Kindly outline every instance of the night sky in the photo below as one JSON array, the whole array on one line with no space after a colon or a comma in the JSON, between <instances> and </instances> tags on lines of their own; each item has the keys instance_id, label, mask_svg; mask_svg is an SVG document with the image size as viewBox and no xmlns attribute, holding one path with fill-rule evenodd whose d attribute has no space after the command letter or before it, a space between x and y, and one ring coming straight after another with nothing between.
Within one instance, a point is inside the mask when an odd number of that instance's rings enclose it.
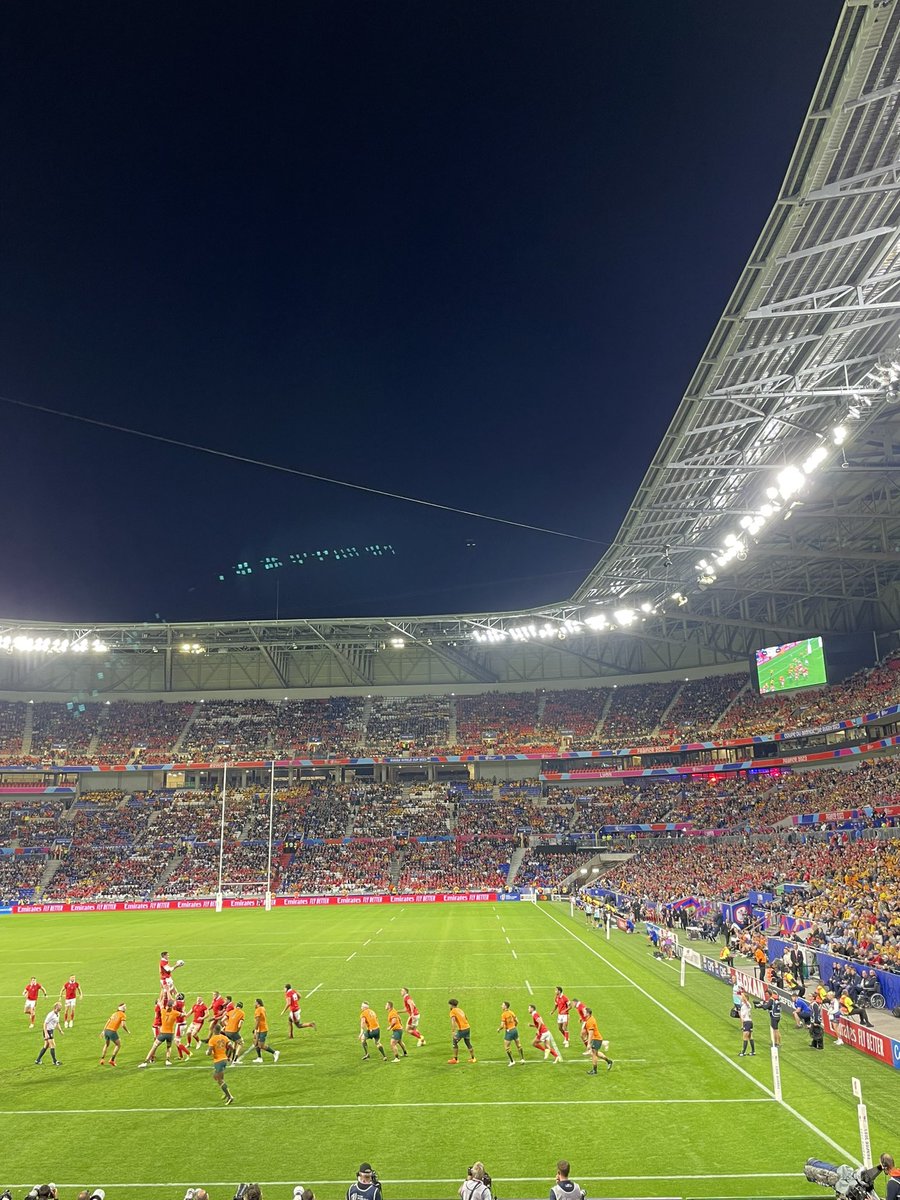
<instances>
[{"instance_id":1,"label":"night sky","mask_svg":"<svg viewBox=\"0 0 900 1200\"><path fill-rule=\"evenodd\" d=\"M302 2L62 3L31 0L4 5L0 52L0 394L234 453L579 535L574 541L426 509L0 404L1 618L155 620L372 614L408 614L519 607L567 597L613 537L772 205L842 6L837 0L608 4L598 0L399 0ZM266 555L285 564L265 572Z\"/></svg>"}]
</instances>

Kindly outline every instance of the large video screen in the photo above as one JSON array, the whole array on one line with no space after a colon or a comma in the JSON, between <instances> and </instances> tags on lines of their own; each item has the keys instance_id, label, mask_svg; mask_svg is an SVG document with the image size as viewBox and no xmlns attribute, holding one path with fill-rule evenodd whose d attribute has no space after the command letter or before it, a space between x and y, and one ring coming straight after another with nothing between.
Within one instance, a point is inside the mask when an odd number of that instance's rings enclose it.
<instances>
[{"instance_id":1,"label":"large video screen","mask_svg":"<svg viewBox=\"0 0 900 1200\"><path fill-rule=\"evenodd\" d=\"M755 655L758 689L761 694L773 694L827 683L826 667L823 640L820 636L803 639L757 650Z\"/></svg>"}]
</instances>

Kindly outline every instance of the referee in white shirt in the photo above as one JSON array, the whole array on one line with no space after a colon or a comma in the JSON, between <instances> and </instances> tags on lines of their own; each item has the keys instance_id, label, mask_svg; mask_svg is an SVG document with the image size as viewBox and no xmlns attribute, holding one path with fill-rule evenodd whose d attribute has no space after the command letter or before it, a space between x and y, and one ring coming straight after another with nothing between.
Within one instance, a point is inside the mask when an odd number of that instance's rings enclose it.
<instances>
[{"instance_id":1,"label":"referee in white shirt","mask_svg":"<svg viewBox=\"0 0 900 1200\"><path fill-rule=\"evenodd\" d=\"M45 1053L49 1050L53 1065L57 1067L61 1065L56 1056L55 1039L55 1033L60 1023L61 1005L58 1001L44 1019L43 1026L44 1044L35 1062L39 1066Z\"/></svg>"}]
</instances>

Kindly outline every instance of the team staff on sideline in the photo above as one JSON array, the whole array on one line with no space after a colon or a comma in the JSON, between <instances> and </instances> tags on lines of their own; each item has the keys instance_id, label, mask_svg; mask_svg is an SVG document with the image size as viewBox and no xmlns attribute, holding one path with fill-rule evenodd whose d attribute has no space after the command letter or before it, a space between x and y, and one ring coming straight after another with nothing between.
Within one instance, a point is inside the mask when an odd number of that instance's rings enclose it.
<instances>
[{"instance_id":1,"label":"team staff on sideline","mask_svg":"<svg viewBox=\"0 0 900 1200\"><path fill-rule=\"evenodd\" d=\"M773 1044L777 1046L781 1045L780 1023L782 1015L782 1003L779 994L774 991L769 991L765 1002L757 1003L755 1007L767 1010L769 1014L772 1040Z\"/></svg>"},{"instance_id":2,"label":"team staff on sideline","mask_svg":"<svg viewBox=\"0 0 900 1200\"><path fill-rule=\"evenodd\" d=\"M524 1051L519 1038L517 1015L512 1011L509 1000L503 1001L498 1032L504 1032L504 1048L509 1061L508 1065L513 1068L515 1061L512 1051L514 1045L518 1050L521 1063L525 1061Z\"/></svg>"},{"instance_id":3,"label":"team staff on sideline","mask_svg":"<svg viewBox=\"0 0 900 1200\"><path fill-rule=\"evenodd\" d=\"M895 1161L892 1155L888 1154L882 1154L880 1158L880 1162L887 1178L886 1193L886 1200L900 1200L900 1171L895 1166Z\"/></svg>"},{"instance_id":4,"label":"team staff on sideline","mask_svg":"<svg viewBox=\"0 0 900 1200\"><path fill-rule=\"evenodd\" d=\"M44 1039L43 1046L35 1061L36 1065L40 1064L45 1053L49 1050L53 1065L58 1067L62 1063L56 1058L55 1039L55 1033L60 1023L61 1004L57 1002L45 1018L43 1024L43 1035Z\"/></svg>"},{"instance_id":5,"label":"team staff on sideline","mask_svg":"<svg viewBox=\"0 0 900 1200\"><path fill-rule=\"evenodd\" d=\"M456 1064L458 1060L458 1047L460 1042L464 1043L468 1050L470 1063L476 1063L476 1059L471 1041L471 1029L468 1019L459 1006L459 1001L452 997L449 1001L453 1051L452 1057L447 1061L451 1064Z\"/></svg>"},{"instance_id":6,"label":"team staff on sideline","mask_svg":"<svg viewBox=\"0 0 900 1200\"><path fill-rule=\"evenodd\" d=\"M107 1048L111 1050L109 1066L116 1067L116 1058L120 1048L120 1039L119 1030L122 1029L125 1033L129 1032L125 1023L126 1011L126 1005L122 1002L109 1018L101 1034L104 1040L102 1055L98 1065L104 1065Z\"/></svg>"},{"instance_id":7,"label":"team staff on sideline","mask_svg":"<svg viewBox=\"0 0 900 1200\"><path fill-rule=\"evenodd\" d=\"M551 1187L549 1200L586 1200L586 1192L569 1178L570 1164L567 1160L559 1160L557 1164L556 1181L555 1185Z\"/></svg>"},{"instance_id":8,"label":"team staff on sideline","mask_svg":"<svg viewBox=\"0 0 900 1200\"><path fill-rule=\"evenodd\" d=\"M362 1002L361 1007L359 1040L363 1047L363 1061L368 1060L370 1056L367 1042L373 1041L383 1060L386 1061L386 1054L381 1042L379 1020L376 1013L367 1002Z\"/></svg>"}]
</instances>

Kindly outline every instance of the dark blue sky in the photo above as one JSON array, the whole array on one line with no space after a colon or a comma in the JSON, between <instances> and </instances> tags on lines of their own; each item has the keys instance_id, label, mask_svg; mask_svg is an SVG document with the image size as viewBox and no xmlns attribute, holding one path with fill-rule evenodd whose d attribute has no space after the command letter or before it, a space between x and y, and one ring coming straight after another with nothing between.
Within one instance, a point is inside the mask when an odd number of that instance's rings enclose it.
<instances>
[{"instance_id":1,"label":"dark blue sky","mask_svg":"<svg viewBox=\"0 0 900 1200\"><path fill-rule=\"evenodd\" d=\"M180 439L601 540L612 538L771 207L841 8L837 0L758 0L749 5L653 0L640 4L385 0L374 3L24 3L4 5L0 150L0 394ZM281 616L448 611L534 604L567 596L603 548L422 509L0 405L1 616L93 619L203 619L273 615L277 579ZM291 564L287 556L355 545L360 558ZM266 554L286 562L275 572L258 568ZM396 551L377 558L363 548L378 543Z\"/></svg>"}]
</instances>

